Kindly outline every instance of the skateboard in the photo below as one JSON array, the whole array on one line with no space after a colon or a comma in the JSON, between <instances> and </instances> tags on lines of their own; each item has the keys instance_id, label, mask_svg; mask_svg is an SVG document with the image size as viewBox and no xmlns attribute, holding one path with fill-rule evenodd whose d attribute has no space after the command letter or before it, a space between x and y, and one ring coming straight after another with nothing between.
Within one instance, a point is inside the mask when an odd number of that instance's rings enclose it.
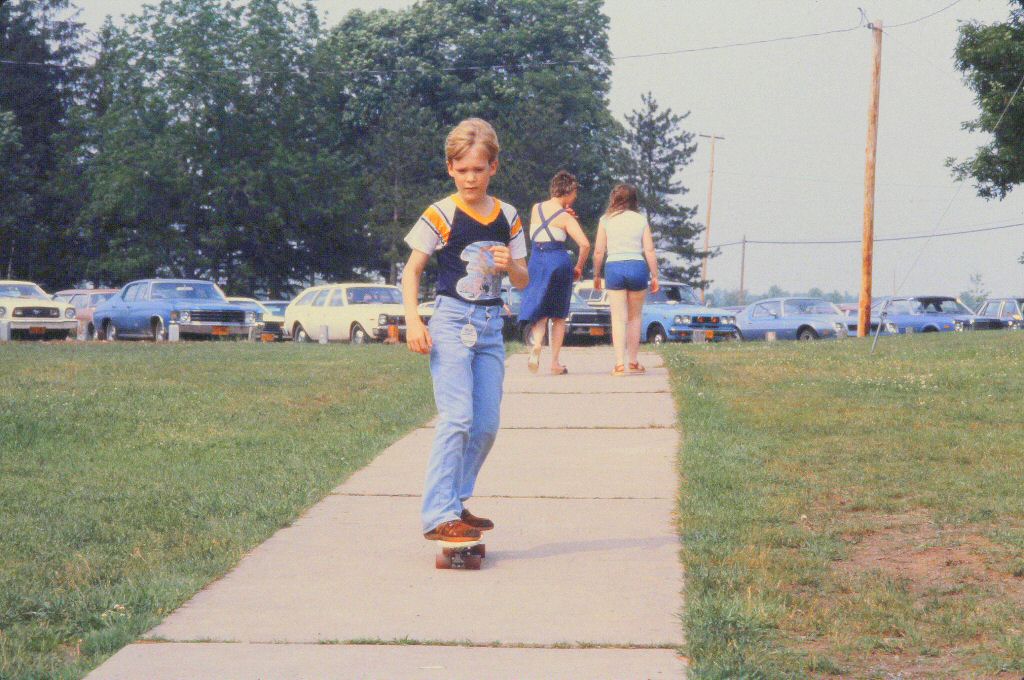
<instances>
[{"instance_id":1,"label":"skateboard","mask_svg":"<svg viewBox=\"0 0 1024 680\"><path fill-rule=\"evenodd\" d=\"M442 549L441 554L436 555L435 564L436 569L460 569L479 570L486 553L485 546L481 541L467 542L454 542L438 541Z\"/></svg>"}]
</instances>

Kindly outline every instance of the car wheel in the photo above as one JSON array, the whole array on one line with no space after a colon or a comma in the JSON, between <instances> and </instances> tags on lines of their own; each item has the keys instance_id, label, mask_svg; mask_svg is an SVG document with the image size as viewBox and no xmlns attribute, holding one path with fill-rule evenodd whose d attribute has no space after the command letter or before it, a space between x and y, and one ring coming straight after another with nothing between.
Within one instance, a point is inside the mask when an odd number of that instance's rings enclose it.
<instances>
[{"instance_id":1,"label":"car wheel","mask_svg":"<svg viewBox=\"0 0 1024 680\"><path fill-rule=\"evenodd\" d=\"M105 325L104 330L103 339L109 341L113 341L117 340L117 334L118 332L115 324L111 321L107 321Z\"/></svg>"},{"instance_id":2,"label":"car wheel","mask_svg":"<svg viewBox=\"0 0 1024 680\"><path fill-rule=\"evenodd\" d=\"M309 337L305 330L300 323L296 325L293 331L293 341L297 343L304 343L309 342Z\"/></svg>"},{"instance_id":3,"label":"car wheel","mask_svg":"<svg viewBox=\"0 0 1024 680\"><path fill-rule=\"evenodd\" d=\"M663 328L659 325L654 325L647 331L647 342L657 346L664 344L667 340L667 336Z\"/></svg>"},{"instance_id":4,"label":"car wheel","mask_svg":"<svg viewBox=\"0 0 1024 680\"><path fill-rule=\"evenodd\" d=\"M89 323L86 330L86 334L85 339L91 341L97 340L97 331L93 323Z\"/></svg>"},{"instance_id":5,"label":"car wheel","mask_svg":"<svg viewBox=\"0 0 1024 680\"><path fill-rule=\"evenodd\" d=\"M151 337L154 342L166 341L167 337L166 331L163 322L162 318L156 318L151 323Z\"/></svg>"},{"instance_id":6,"label":"car wheel","mask_svg":"<svg viewBox=\"0 0 1024 680\"><path fill-rule=\"evenodd\" d=\"M369 343L369 337L360 324L354 324L350 333L350 343L356 345L363 345Z\"/></svg>"},{"instance_id":7,"label":"car wheel","mask_svg":"<svg viewBox=\"0 0 1024 680\"><path fill-rule=\"evenodd\" d=\"M801 341L814 340L819 338L818 333L812 328L806 327L801 329L798 333L797 339Z\"/></svg>"},{"instance_id":8,"label":"car wheel","mask_svg":"<svg viewBox=\"0 0 1024 680\"><path fill-rule=\"evenodd\" d=\"M927 333L931 333L938 332L938 329L934 327L925 327L922 332Z\"/></svg>"}]
</instances>

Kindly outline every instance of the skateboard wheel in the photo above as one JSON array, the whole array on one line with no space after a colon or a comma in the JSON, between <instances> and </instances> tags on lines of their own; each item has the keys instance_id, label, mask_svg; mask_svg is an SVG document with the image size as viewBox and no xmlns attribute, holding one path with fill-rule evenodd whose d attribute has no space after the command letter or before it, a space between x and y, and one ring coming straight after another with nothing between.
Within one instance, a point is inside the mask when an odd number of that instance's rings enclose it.
<instances>
[{"instance_id":1,"label":"skateboard wheel","mask_svg":"<svg viewBox=\"0 0 1024 680\"><path fill-rule=\"evenodd\" d=\"M435 560L435 567L438 569L451 569L451 563L449 558L445 553L440 555L436 555Z\"/></svg>"},{"instance_id":2,"label":"skateboard wheel","mask_svg":"<svg viewBox=\"0 0 1024 680\"><path fill-rule=\"evenodd\" d=\"M469 554L464 557L464 564L466 569L475 570L481 569L482 564L482 560L481 556L473 554Z\"/></svg>"}]
</instances>

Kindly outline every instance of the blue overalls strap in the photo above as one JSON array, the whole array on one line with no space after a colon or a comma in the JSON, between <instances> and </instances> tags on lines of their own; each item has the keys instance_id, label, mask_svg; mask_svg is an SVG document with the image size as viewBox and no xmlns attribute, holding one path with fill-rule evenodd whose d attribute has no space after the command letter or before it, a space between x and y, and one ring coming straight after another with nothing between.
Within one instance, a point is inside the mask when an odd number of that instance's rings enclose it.
<instances>
[{"instance_id":1,"label":"blue overalls strap","mask_svg":"<svg viewBox=\"0 0 1024 680\"><path fill-rule=\"evenodd\" d=\"M543 212L542 204L538 202L537 206L538 214L541 220L541 224L538 228L534 230L531 236L531 241L536 242L536 236L539 232L544 231L547 233L549 241L557 241L550 229L549 224L562 213L565 212L565 208L561 208L554 213L549 218L545 218Z\"/></svg>"}]
</instances>

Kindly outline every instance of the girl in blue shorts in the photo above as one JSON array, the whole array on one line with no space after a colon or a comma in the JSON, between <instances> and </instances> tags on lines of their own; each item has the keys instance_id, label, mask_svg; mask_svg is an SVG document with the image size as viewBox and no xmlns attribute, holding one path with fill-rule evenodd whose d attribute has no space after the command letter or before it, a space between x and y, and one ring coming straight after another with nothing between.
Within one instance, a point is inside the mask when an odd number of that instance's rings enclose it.
<instances>
[{"instance_id":1,"label":"girl in blue shorts","mask_svg":"<svg viewBox=\"0 0 1024 680\"><path fill-rule=\"evenodd\" d=\"M658 267L652 233L646 217L638 212L637 189L630 184L618 184L612 190L606 212L600 219L595 243L594 260L595 291L602 288L601 273L607 255L605 282L611 305L612 338L617 361L611 375L620 376L627 374L626 359L628 355L628 373L642 373L646 370L638 361L643 306L648 285L653 293L658 291Z\"/></svg>"}]
</instances>

